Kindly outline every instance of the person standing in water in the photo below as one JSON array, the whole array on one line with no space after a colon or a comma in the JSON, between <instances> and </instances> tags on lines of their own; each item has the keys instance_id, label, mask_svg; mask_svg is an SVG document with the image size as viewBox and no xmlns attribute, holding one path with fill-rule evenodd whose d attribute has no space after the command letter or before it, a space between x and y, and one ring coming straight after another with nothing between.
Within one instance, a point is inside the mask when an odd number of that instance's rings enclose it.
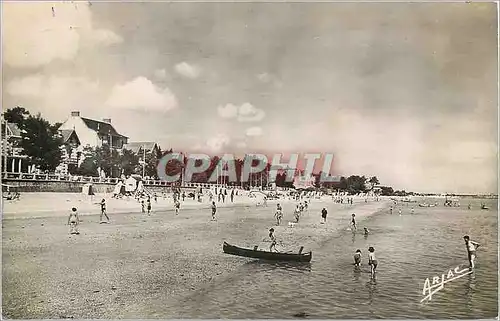
<instances>
[{"instance_id":1,"label":"person standing in water","mask_svg":"<svg viewBox=\"0 0 500 321\"><path fill-rule=\"evenodd\" d=\"M217 208L214 200L212 203L211 210L212 208L212 220L216 220L216 214Z\"/></svg>"},{"instance_id":2,"label":"person standing in water","mask_svg":"<svg viewBox=\"0 0 500 321\"><path fill-rule=\"evenodd\" d=\"M355 254L354 255L354 263L355 261L354 265L357 267L359 267L361 264L361 250L359 249L357 249Z\"/></svg>"},{"instance_id":3,"label":"person standing in water","mask_svg":"<svg viewBox=\"0 0 500 321\"><path fill-rule=\"evenodd\" d=\"M364 228L364 234L366 237L369 233L369 231L365 226Z\"/></svg>"},{"instance_id":4,"label":"person standing in water","mask_svg":"<svg viewBox=\"0 0 500 321\"><path fill-rule=\"evenodd\" d=\"M477 248L481 245L479 243L472 241L468 235L463 236L465 243L468 255L469 265L470 263L470 269L474 269L475 265L476 253Z\"/></svg>"},{"instance_id":5,"label":"person standing in water","mask_svg":"<svg viewBox=\"0 0 500 321\"><path fill-rule=\"evenodd\" d=\"M353 212L351 222L351 229L356 230L357 230L357 228L355 219L355 215Z\"/></svg>"},{"instance_id":6,"label":"person standing in water","mask_svg":"<svg viewBox=\"0 0 500 321\"><path fill-rule=\"evenodd\" d=\"M68 224L70 227L70 234L80 234L78 230L78 225L80 221L78 213L76 208L73 207L72 210L69 215L68 220Z\"/></svg>"},{"instance_id":7,"label":"person standing in water","mask_svg":"<svg viewBox=\"0 0 500 321\"><path fill-rule=\"evenodd\" d=\"M321 215L323 220L322 224L325 224L327 219L327 212L326 208L323 208L321 212L322 213Z\"/></svg>"},{"instance_id":8,"label":"person standing in water","mask_svg":"<svg viewBox=\"0 0 500 321\"><path fill-rule=\"evenodd\" d=\"M372 277L373 277L376 271L377 266L378 264L374 253L375 251L376 250L372 247L369 247L368 252L369 250L369 260L368 264L371 266L371 273Z\"/></svg>"},{"instance_id":9,"label":"person standing in water","mask_svg":"<svg viewBox=\"0 0 500 321\"><path fill-rule=\"evenodd\" d=\"M276 246L277 244L277 240L274 233L274 228L271 228L269 231L269 236L271 243L269 250L271 252L272 252L274 248L275 253L276 252L277 252Z\"/></svg>"}]
</instances>

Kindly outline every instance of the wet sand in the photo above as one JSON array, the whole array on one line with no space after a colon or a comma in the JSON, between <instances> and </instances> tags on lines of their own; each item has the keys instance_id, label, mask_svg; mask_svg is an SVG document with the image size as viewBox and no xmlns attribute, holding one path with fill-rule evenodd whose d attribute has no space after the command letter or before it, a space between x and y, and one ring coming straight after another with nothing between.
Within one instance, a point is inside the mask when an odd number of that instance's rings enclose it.
<instances>
[{"instance_id":1,"label":"wet sand","mask_svg":"<svg viewBox=\"0 0 500 321\"><path fill-rule=\"evenodd\" d=\"M155 314L156 306L187 298L189 294L229 275L250 259L226 255L221 251L224 239L232 244L249 247L256 245L266 248L270 243L260 242L267 237L267 230L275 225L274 212L276 201L270 201L267 208L242 203L218 209L218 221L210 222L210 209L183 209L177 217L173 211L156 210L151 216L139 213L110 213L111 224L99 224L98 210L82 215L83 222L79 226L81 234L70 236L65 214L31 218L6 213L3 225L3 312L6 318L127 318L170 317ZM292 221L294 202L283 202L285 215L282 226L275 227L277 236L284 246L280 249L298 251L300 246L305 246L304 251L313 250L327 240L335 231L349 227L350 213L355 212L360 223L368 216L387 206L387 201L363 203L351 205L335 204L329 199L312 201L309 211L304 214L300 223L293 228L288 228L288 221ZM329 218L342 217L341 224L320 224L322 206L329 209Z\"/></svg>"}]
</instances>

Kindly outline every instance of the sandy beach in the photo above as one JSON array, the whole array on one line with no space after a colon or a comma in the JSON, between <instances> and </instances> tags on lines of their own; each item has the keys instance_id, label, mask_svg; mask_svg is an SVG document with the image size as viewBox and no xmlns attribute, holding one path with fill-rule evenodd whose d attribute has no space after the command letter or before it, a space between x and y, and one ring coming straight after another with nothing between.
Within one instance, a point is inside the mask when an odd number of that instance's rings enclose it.
<instances>
[{"instance_id":1,"label":"sandy beach","mask_svg":"<svg viewBox=\"0 0 500 321\"><path fill-rule=\"evenodd\" d=\"M219 206L217 222L211 222L208 203L186 202L177 217L172 209L171 200L158 199L158 204L153 204L154 213L150 216L140 213L140 205L135 201L109 200L108 210L111 220L111 224L99 224L98 207L78 194L59 195L56 201L50 195L25 193L18 204L4 204L3 239L3 298L4 316L10 318L122 318L169 317L155 313L156 307L181 300L191 293L227 276L243 264L251 260L227 255L222 252L222 244L224 240L236 245L251 247L258 245L265 248L270 245L263 241L267 236L267 230L275 225L274 212L276 201L268 201L268 207L255 207L255 200L243 196L234 203ZM317 249L337 231L349 227L350 213L356 213L358 222L387 206L387 201L370 201L358 200L354 205L334 204L329 197L322 200L313 200L309 209L294 228L287 227L293 216L294 202L282 201L285 215L281 226L275 227L277 236L283 245L281 249L297 251L303 245L305 251ZM72 236L68 235L67 210L77 199L82 199L80 207L83 222L80 226L80 235ZM324 207L328 208L330 222L321 225L320 211ZM96 203L100 196L96 195Z\"/></svg>"}]
</instances>

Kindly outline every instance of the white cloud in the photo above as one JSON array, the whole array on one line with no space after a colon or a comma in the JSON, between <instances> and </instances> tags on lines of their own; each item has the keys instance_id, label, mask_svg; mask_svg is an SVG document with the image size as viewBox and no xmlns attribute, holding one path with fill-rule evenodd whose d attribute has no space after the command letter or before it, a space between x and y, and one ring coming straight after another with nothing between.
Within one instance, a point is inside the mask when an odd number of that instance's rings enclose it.
<instances>
[{"instance_id":1,"label":"white cloud","mask_svg":"<svg viewBox=\"0 0 500 321\"><path fill-rule=\"evenodd\" d=\"M281 81L278 78L271 74L267 73L262 73L257 75L257 79L263 83L271 83L275 86L277 87L281 87L282 85Z\"/></svg>"},{"instance_id":2,"label":"white cloud","mask_svg":"<svg viewBox=\"0 0 500 321\"><path fill-rule=\"evenodd\" d=\"M167 87L161 88L152 83L150 80L144 77L138 77L133 80L121 85L116 85L113 89L106 103L110 107L132 109L139 109L165 111L176 108L178 106L176 97Z\"/></svg>"},{"instance_id":3,"label":"white cloud","mask_svg":"<svg viewBox=\"0 0 500 321\"><path fill-rule=\"evenodd\" d=\"M156 71L155 69L154 75L157 79L162 80L163 80L167 77L167 73L165 69L157 69Z\"/></svg>"},{"instance_id":4,"label":"white cloud","mask_svg":"<svg viewBox=\"0 0 500 321\"><path fill-rule=\"evenodd\" d=\"M219 116L223 118L236 118L240 122L252 122L261 121L265 116L265 112L262 110L255 107L249 103L245 103L240 106L236 106L232 104L228 104L224 106L218 106L218 112Z\"/></svg>"},{"instance_id":5,"label":"white cloud","mask_svg":"<svg viewBox=\"0 0 500 321\"><path fill-rule=\"evenodd\" d=\"M3 57L5 63L15 67L34 67L47 64L56 59L70 60L75 58L79 50L83 46L108 45L121 42L122 38L110 30L102 29L94 29L92 25L92 15L87 3L81 3L59 2L55 3L43 2L4 2L2 6L2 21L3 35L2 39Z\"/></svg>"},{"instance_id":6,"label":"white cloud","mask_svg":"<svg viewBox=\"0 0 500 321\"><path fill-rule=\"evenodd\" d=\"M46 76L38 74L12 79L6 86L6 92L17 99L23 105L28 107L32 106L38 111L43 111L43 116L60 116L60 110L67 108L71 108L77 110L81 110L100 103L98 99L100 87L98 82L94 82L86 78L78 77L56 76Z\"/></svg>"},{"instance_id":7,"label":"white cloud","mask_svg":"<svg viewBox=\"0 0 500 321\"><path fill-rule=\"evenodd\" d=\"M259 127L251 127L246 130L246 135L249 136L261 136L262 134L262 129Z\"/></svg>"},{"instance_id":8,"label":"white cloud","mask_svg":"<svg viewBox=\"0 0 500 321\"><path fill-rule=\"evenodd\" d=\"M200 77L201 71L197 66L191 65L185 62L183 62L176 65L175 64L175 69L177 73L185 77L193 79Z\"/></svg>"},{"instance_id":9,"label":"white cloud","mask_svg":"<svg viewBox=\"0 0 500 321\"><path fill-rule=\"evenodd\" d=\"M226 104L228 105L218 107L218 113L220 117L225 118L233 118L237 116L238 114L238 106L236 106L232 104Z\"/></svg>"},{"instance_id":10,"label":"white cloud","mask_svg":"<svg viewBox=\"0 0 500 321\"><path fill-rule=\"evenodd\" d=\"M217 152L222 150L225 146L229 145L230 141L230 137L224 134L219 134L215 136L208 139L206 143L207 147L213 152Z\"/></svg>"}]
</instances>

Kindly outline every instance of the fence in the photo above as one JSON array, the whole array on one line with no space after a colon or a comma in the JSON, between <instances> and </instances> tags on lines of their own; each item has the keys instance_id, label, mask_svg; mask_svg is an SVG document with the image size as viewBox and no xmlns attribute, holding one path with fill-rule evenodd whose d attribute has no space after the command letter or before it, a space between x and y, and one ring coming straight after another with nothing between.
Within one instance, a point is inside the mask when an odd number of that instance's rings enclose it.
<instances>
[{"instance_id":1,"label":"fence","mask_svg":"<svg viewBox=\"0 0 500 321\"><path fill-rule=\"evenodd\" d=\"M68 176L53 174L39 174L17 173L3 173L3 180L28 181L40 181L63 182L95 183L110 184L116 184L122 179L118 178L87 177L83 176ZM168 187L181 186L177 183L172 183L160 180L142 179L144 186L161 186ZM183 182L182 187L200 188L199 187L205 188L216 187L228 187L230 185L213 183L193 183Z\"/></svg>"}]
</instances>

